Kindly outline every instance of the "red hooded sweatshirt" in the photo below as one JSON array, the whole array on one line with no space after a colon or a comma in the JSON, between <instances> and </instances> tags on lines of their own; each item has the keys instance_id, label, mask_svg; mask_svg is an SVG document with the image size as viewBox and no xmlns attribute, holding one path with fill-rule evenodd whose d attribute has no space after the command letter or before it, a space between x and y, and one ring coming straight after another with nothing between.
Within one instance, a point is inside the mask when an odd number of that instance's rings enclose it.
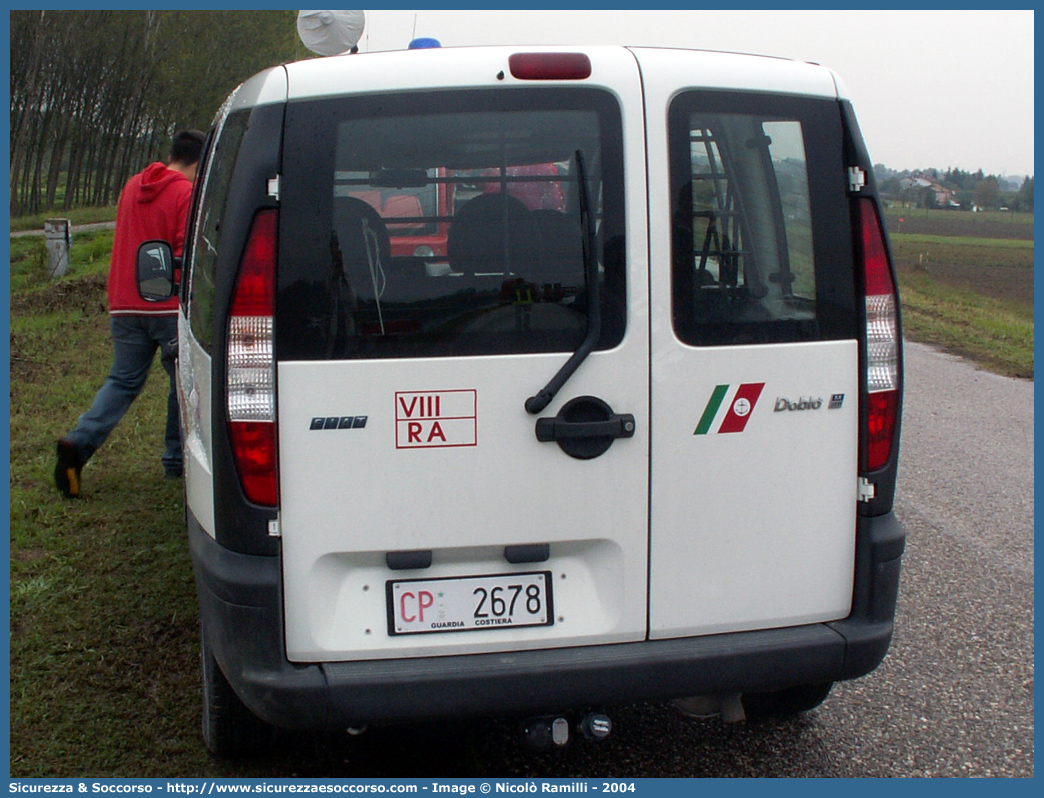
<instances>
[{"instance_id":1,"label":"red hooded sweatshirt","mask_svg":"<svg viewBox=\"0 0 1044 798\"><path fill-rule=\"evenodd\" d=\"M157 161L129 180L121 194L118 206L108 285L109 312L113 315L169 315L177 312L178 302L177 297L161 302L146 302L138 293L136 278L136 255L139 244L151 240L162 240L171 244L175 256L181 256L193 183L185 176Z\"/></svg>"}]
</instances>

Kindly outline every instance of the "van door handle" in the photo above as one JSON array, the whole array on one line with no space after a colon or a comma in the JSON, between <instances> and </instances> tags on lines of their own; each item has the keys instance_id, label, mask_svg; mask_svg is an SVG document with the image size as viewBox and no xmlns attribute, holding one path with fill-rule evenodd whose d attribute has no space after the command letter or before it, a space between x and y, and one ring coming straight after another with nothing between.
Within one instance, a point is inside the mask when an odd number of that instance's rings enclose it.
<instances>
[{"instance_id":1,"label":"van door handle","mask_svg":"<svg viewBox=\"0 0 1044 798\"><path fill-rule=\"evenodd\" d=\"M539 418L536 423L536 439L541 442L556 442L565 453L577 459L592 459L606 452L617 438L633 438L637 422L632 414L616 414L606 402L595 397L583 396L572 399L566 403L554 418Z\"/></svg>"},{"instance_id":2,"label":"van door handle","mask_svg":"<svg viewBox=\"0 0 1044 798\"><path fill-rule=\"evenodd\" d=\"M625 438L633 437L635 429L635 420L633 414L612 414L609 419L602 421L581 421L573 422L555 418L542 418L537 420L536 429L537 439L542 442L550 442L568 439L576 439L598 437Z\"/></svg>"}]
</instances>

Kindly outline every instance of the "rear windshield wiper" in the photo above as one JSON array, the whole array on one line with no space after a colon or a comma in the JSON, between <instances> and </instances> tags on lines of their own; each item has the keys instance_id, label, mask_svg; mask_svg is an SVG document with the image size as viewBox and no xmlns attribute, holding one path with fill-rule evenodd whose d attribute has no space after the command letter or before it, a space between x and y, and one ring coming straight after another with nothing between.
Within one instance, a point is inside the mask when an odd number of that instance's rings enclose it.
<instances>
[{"instance_id":1,"label":"rear windshield wiper","mask_svg":"<svg viewBox=\"0 0 1044 798\"><path fill-rule=\"evenodd\" d=\"M579 347L552 378L543 389L525 401L525 410L531 414L538 414L544 410L564 384L594 349L601 337L601 307L598 269L594 254L594 224L591 212L582 150L578 149L575 154L578 185L578 195L582 233L582 254L588 298L588 327L586 336Z\"/></svg>"}]
</instances>

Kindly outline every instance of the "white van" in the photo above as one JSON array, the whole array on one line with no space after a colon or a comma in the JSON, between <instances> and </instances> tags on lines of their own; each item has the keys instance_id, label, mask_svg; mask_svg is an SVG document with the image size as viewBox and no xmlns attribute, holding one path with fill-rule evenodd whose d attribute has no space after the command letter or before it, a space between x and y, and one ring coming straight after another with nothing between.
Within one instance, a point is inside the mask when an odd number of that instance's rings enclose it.
<instances>
[{"instance_id":1,"label":"white van","mask_svg":"<svg viewBox=\"0 0 1044 798\"><path fill-rule=\"evenodd\" d=\"M343 729L377 723L487 713L553 718L555 743L568 737L569 719L622 702L698 696L741 711L801 711L821 702L833 682L865 675L880 663L890 643L905 536L893 514L902 384L898 296L870 162L844 89L825 67L771 58L666 48L433 48L317 59L269 69L238 87L218 114L201 165L183 265L180 365L188 528L201 609L205 739L214 753L233 754L261 745L272 728ZM604 715L587 715L583 729L598 737L610 728ZM142 250L143 281L158 268L153 245Z\"/></svg>"}]
</instances>

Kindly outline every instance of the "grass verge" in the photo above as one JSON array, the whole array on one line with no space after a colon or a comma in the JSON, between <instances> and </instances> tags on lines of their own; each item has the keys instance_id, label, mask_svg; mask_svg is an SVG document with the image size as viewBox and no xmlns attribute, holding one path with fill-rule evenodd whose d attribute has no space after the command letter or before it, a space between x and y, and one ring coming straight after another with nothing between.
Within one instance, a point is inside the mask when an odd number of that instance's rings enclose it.
<instances>
[{"instance_id":1,"label":"grass verge","mask_svg":"<svg viewBox=\"0 0 1044 798\"><path fill-rule=\"evenodd\" d=\"M161 463L168 378L156 361L145 389L83 472L83 498L64 500L54 486L55 442L73 426L105 378L112 359L105 292L111 231L75 236L69 275L54 281L48 277L42 238L12 239L10 311L10 775L15 778L216 777L331 775L346 767L341 738L315 743L311 736L291 737L265 760L221 761L209 756L202 742L198 610L185 529L182 480L165 479ZM353 769L365 764L372 751L350 764Z\"/></svg>"},{"instance_id":2,"label":"grass verge","mask_svg":"<svg viewBox=\"0 0 1044 798\"><path fill-rule=\"evenodd\" d=\"M943 231L954 226L953 215L942 214L930 220L935 226L918 233L891 233L890 238L897 268L904 313L904 332L910 339L936 345L975 361L984 367L1008 376L1033 379L1034 375L1034 244L1032 238L1009 239L984 237L967 233L987 229L991 223L957 220L965 226L958 234L946 235Z\"/></svg>"},{"instance_id":3,"label":"grass verge","mask_svg":"<svg viewBox=\"0 0 1044 798\"><path fill-rule=\"evenodd\" d=\"M1035 246L1033 240L1025 240L982 238L966 236L954 236L898 233L889 236L893 244L899 242L909 245L929 247L944 247L948 249L973 247L982 250L1029 250L1031 253Z\"/></svg>"},{"instance_id":4,"label":"grass verge","mask_svg":"<svg viewBox=\"0 0 1044 798\"><path fill-rule=\"evenodd\" d=\"M167 379L158 363L144 392L84 471L85 497L71 502L60 497L53 483L55 443L89 405L111 362L104 274L86 272L78 277L13 292L11 310L11 525L11 774L17 776L114 776L182 773L206 759L189 730L198 727L197 641L195 596L183 528L182 482L164 478L161 460Z\"/></svg>"},{"instance_id":5,"label":"grass verge","mask_svg":"<svg viewBox=\"0 0 1044 798\"><path fill-rule=\"evenodd\" d=\"M968 289L949 285L925 273L906 271L899 275L903 312L904 334L910 339L935 345L969 358L994 371L1008 376L1032 379L1034 375L1034 323L1032 307L981 295Z\"/></svg>"},{"instance_id":6,"label":"grass verge","mask_svg":"<svg viewBox=\"0 0 1044 798\"><path fill-rule=\"evenodd\" d=\"M65 210L54 210L36 215L14 218L10 220L10 231L15 232L43 229L45 221L52 219L61 218L69 219L72 226L113 221L116 216L116 205L101 207L89 207Z\"/></svg>"}]
</instances>

